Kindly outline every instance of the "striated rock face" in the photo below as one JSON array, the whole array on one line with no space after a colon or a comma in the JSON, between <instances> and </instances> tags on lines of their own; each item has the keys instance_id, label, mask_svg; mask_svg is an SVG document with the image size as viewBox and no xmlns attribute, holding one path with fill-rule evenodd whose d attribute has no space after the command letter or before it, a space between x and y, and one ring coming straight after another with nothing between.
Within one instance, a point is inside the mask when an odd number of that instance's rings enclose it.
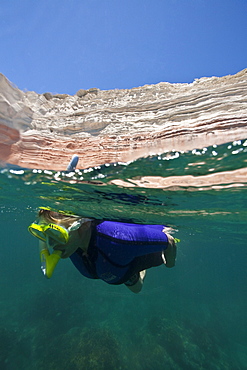
<instances>
[{"instance_id":1,"label":"striated rock face","mask_svg":"<svg viewBox=\"0 0 247 370\"><path fill-rule=\"evenodd\" d=\"M80 158L78 168L85 168L119 161L124 162L148 155L173 150L184 151L246 138L247 134L247 68L233 76L202 78L190 84L176 84L162 83L125 90L100 91L99 89L79 90L75 96L60 94L54 95L47 93L40 95L34 92L24 92L13 86L4 76L0 74L0 160L27 168L64 170L73 154L78 154Z\"/></svg>"}]
</instances>

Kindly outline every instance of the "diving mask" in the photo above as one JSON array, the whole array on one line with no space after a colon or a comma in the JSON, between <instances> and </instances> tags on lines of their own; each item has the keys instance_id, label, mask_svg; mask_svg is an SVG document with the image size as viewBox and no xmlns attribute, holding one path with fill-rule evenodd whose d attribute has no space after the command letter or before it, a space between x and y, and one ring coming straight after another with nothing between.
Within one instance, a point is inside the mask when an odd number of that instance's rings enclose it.
<instances>
[{"instance_id":1,"label":"diving mask","mask_svg":"<svg viewBox=\"0 0 247 370\"><path fill-rule=\"evenodd\" d=\"M41 225L34 223L32 223L28 228L28 230L32 235L45 242L49 239L51 239L59 244L65 244L68 242L69 238L69 231L65 228L61 226L57 225L53 223L45 224L41 224Z\"/></svg>"},{"instance_id":2,"label":"diving mask","mask_svg":"<svg viewBox=\"0 0 247 370\"><path fill-rule=\"evenodd\" d=\"M46 243L46 247L42 247L40 251L41 265L41 269L43 273L47 278L51 278L55 268L60 259L62 255L62 251L58 250L53 250L50 255L49 248L54 248L57 244L64 245L68 242L70 236L68 232L76 230L82 225L83 219L79 219L72 223L72 225L67 229L64 227L53 223L45 224L32 223L28 228L28 231L34 236Z\"/></svg>"},{"instance_id":3,"label":"diving mask","mask_svg":"<svg viewBox=\"0 0 247 370\"><path fill-rule=\"evenodd\" d=\"M32 223L28 228L28 230L32 235L45 242L49 241L49 245L53 246L55 244L61 244L63 245L67 243L69 239L69 232L72 231L76 230L81 226L82 222L82 220L78 220L74 222L73 222L71 226L67 229L65 227L52 223L46 224L42 224Z\"/></svg>"}]
</instances>

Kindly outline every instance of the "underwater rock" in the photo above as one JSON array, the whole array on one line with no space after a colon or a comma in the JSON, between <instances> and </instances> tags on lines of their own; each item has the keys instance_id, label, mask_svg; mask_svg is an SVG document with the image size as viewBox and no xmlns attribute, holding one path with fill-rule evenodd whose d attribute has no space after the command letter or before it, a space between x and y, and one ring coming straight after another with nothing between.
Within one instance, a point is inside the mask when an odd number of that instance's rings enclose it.
<instances>
[{"instance_id":1,"label":"underwater rock","mask_svg":"<svg viewBox=\"0 0 247 370\"><path fill-rule=\"evenodd\" d=\"M191 83L173 84L163 82L131 89L102 91L98 89L80 90L73 96L62 94L52 95L48 93L40 94L33 92L24 92L13 86L4 75L0 75L0 161L29 168L65 170L73 154L78 154L80 158L78 168L88 168L106 163L125 162L149 155L162 153L172 150L184 151L246 138L247 110L246 92L247 88L247 68L233 76L202 78Z\"/></svg>"},{"instance_id":2,"label":"underwater rock","mask_svg":"<svg viewBox=\"0 0 247 370\"><path fill-rule=\"evenodd\" d=\"M90 370L113 370L122 369L119 345L112 333L108 330L103 328L89 328L85 329L77 328L73 328L63 335L55 337L54 339L49 342L49 346L44 347L42 353L42 357L39 361L39 368L50 370L66 369L77 370L85 369Z\"/></svg>"},{"instance_id":3,"label":"underwater rock","mask_svg":"<svg viewBox=\"0 0 247 370\"><path fill-rule=\"evenodd\" d=\"M12 333L9 332L6 328L2 327L0 327L0 343L1 347L0 354L0 367L1 369L5 369L6 367L6 363L8 360L8 358L11 353L14 342Z\"/></svg>"},{"instance_id":4,"label":"underwater rock","mask_svg":"<svg viewBox=\"0 0 247 370\"><path fill-rule=\"evenodd\" d=\"M149 358L155 354L156 360L159 358L159 362L156 363L156 369L170 368L175 369L186 369L195 370L200 369L204 370L211 369L224 370L239 369L238 363L233 363L232 358L225 351L228 345L226 342L225 335L217 330L214 330L212 326L206 327L193 321L186 320L186 322L157 317L153 316L144 328L146 339L142 346L141 351L146 353ZM160 355L157 357L157 352Z\"/></svg>"},{"instance_id":5,"label":"underwater rock","mask_svg":"<svg viewBox=\"0 0 247 370\"><path fill-rule=\"evenodd\" d=\"M70 361L75 365L76 369L92 369L113 370L121 368L120 355L117 341L114 337L108 330L104 329L87 329L81 336L78 342L78 345Z\"/></svg>"},{"instance_id":6,"label":"underwater rock","mask_svg":"<svg viewBox=\"0 0 247 370\"><path fill-rule=\"evenodd\" d=\"M28 357L30 354L28 353L26 344L24 340L20 336L20 332L16 329L11 328L7 326L0 325L0 368L1 370L22 369L26 368Z\"/></svg>"}]
</instances>

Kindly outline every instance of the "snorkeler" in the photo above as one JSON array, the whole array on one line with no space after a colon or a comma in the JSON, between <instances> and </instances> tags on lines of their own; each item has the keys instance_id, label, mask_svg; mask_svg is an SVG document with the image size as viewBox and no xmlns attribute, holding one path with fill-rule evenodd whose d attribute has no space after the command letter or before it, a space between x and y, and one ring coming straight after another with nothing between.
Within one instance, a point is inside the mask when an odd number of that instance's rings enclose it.
<instances>
[{"instance_id":1,"label":"snorkeler","mask_svg":"<svg viewBox=\"0 0 247 370\"><path fill-rule=\"evenodd\" d=\"M49 208L42 207L39 212L37 222L31 224L28 229L30 233L39 239L41 262L41 268L45 276L50 278L60 258L64 259L69 257L80 273L86 277L94 279L100 279L109 284L118 285L124 283L132 292L137 293L141 291L144 279L146 273L146 269L164 264L168 267L172 267L175 265L176 253L176 240L168 233L170 228L160 225L146 225L126 223L110 221L100 221L69 214L60 211L56 213Z\"/></svg>"},{"instance_id":2,"label":"snorkeler","mask_svg":"<svg viewBox=\"0 0 247 370\"><path fill-rule=\"evenodd\" d=\"M58 262L62 257L64 259L69 257L74 265L82 275L89 278L96 279L101 279L109 284L118 285L124 283L132 292L137 293L141 291L146 273L146 269L164 264L168 267L172 267L175 265L176 253L176 243L180 239L175 239L168 233L171 229L161 225L148 225L134 224L110 221L100 221L66 213L61 211L56 212L46 207L41 207L38 216L37 222L31 224L28 229L31 234L39 239L41 266L42 271L47 278L51 277ZM68 172L74 171L77 165L79 158L75 153L67 167Z\"/></svg>"}]
</instances>

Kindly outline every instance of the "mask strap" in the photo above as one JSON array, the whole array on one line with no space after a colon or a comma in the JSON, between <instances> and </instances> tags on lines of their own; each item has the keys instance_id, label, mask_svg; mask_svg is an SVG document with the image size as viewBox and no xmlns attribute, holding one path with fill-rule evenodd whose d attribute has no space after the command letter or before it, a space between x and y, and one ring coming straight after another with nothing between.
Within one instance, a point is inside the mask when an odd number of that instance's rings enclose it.
<instances>
[{"instance_id":1,"label":"mask strap","mask_svg":"<svg viewBox=\"0 0 247 370\"><path fill-rule=\"evenodd\" d=\"M85 218L81 218L81 219L74 221L68 229L66 230L70 231L68 232L78 230L82 224L86 222L91 221L91 219Z\"/></svg>"}]
</instances>

